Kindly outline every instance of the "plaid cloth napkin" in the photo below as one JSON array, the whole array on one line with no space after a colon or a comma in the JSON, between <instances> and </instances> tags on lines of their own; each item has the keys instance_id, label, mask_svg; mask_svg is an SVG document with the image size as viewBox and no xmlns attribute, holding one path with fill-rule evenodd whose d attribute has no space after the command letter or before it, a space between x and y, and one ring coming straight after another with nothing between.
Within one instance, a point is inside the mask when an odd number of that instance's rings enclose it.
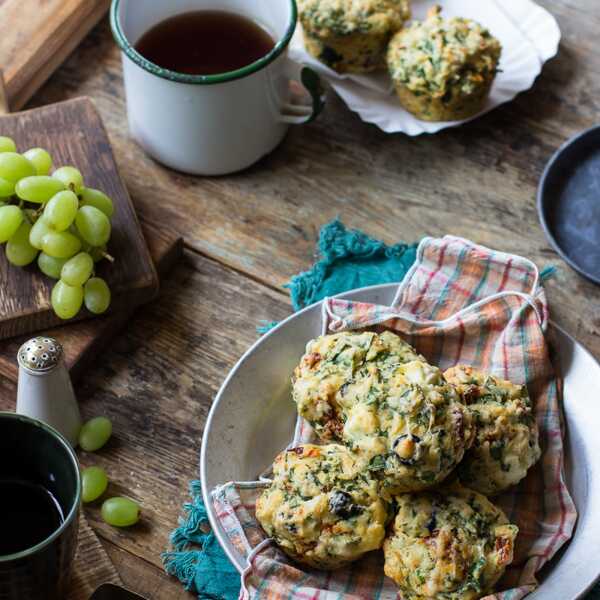
<instances>
[{"instance_id":1,"label":"plaid cloth napkin","mask_svg":"<svg viewBox=\"0 0 600 600\"><path fill-rule=\"evenodd\" d=\"M507 590L490 597L500 600L518 600L536 587L535 574L571 536L577 513L564 481L563 438L558 387L545 338L548 319L547 303L535 264L521 257L496 252L461 239L448 236L442 239L425 238L418 247L416 261L401 285L393 305L389 307L331 299L324 301L324 326L330 331L376 327L396 330L432 362L443 369L463 362L518 383L526 383L535 406L543 455L524 481L498 498L498 502L520 529L513 565L499 584L499 589ZM388 600L397 599L397 590L390 580L384 578L379 551L339 571L323 572L302 568L290 562L264 534L254 515L255 501L265 484L260 482L232 482L213 490L213 501L220 520L231 541L248 562L242 581L241 597L246 599L351 600L378 598ZM310 427L301 421L295 441L313 439Z\"/></svg>"}]
</instances>

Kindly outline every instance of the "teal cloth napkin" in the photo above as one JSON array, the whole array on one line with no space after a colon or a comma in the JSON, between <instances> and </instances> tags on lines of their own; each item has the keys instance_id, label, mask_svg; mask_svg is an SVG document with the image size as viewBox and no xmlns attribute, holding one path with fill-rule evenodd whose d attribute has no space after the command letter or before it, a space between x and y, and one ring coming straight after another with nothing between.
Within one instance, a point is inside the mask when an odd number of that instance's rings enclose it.
<instances>
[{"instance_id":1,"label":"teal cloth napkin","mask_svg":"<svg viewBox=\"0 0 600 600\"><path fill-rule=\"evenodd\" d=\"M180 519L179 527L172 532L170 539L173 550L161 554L165 570L170 574L177 577L188 591L196 592L200 600L238 600L240 589L240 576L225 554L211 530L206 510L202 500L201 485L200 481L195 480L190 483L191 502L183 505L185 516Z\"/></svg>"},{"instance_id":2,"label":"teal cloth napkin","mask_svg":"<svg viewBox=\"0 0 600 600\"><path fill-rule=\"evenodd\" d=\"M357 230L349 230L337 219L322 227L319 238L318 247L321 259L309 270L294 276L285 287L289 289L294 310L299 310L324 298L356 288L385 283L400 282L415 260L417 244L400 243L389 246ZM200 600L237 600L240 592L240 577L222 550L210 528L205 507L202 501L200 481L191 481L190 486L192 501L184 505L184 515L180 520L179 526L171 535L173 550L161 554L166 572L179 578L187 590L197 593ZM586 600L600 600L600 584L587 596ZM266 332L277 322L263 323L259 331ZM551 267L542 272L541 277L546 278L555 271Z\"/></svg>"},{"instance_id":3,"label":"teal cloth napkin","mask_svg":"<svg viewBox=\"0 0 600 600\"><path fill-rule=\"evenodd\" d=\"M326 297L335 295L352 289L385 283L400 282L415 260L417 244L400 243L390 246L357 230L349 230L337 219L321 227L317 249L321 257L310 270L294 276L284 287L289 289L293 308L297 311ZM257 328L260 333L265 333L278 323L274 322L264 322Z\"/></svg>"},{"instance_id":4,"label":"teal cloth napkin","mask_svg":"<svg viewBox=\"0 0 600 600\"><path fill-rule=\"evenodd\" d=\"M356 288L401 281L416 259L417 244L409 245L401 242L390 247L358 230L349 230L337 219L321 228L318 247L321 258L310 270L294 276L285 287L289 289L293 307L295 311L310 305L328 296L332 296Z\"/></svg>"}]
</instances>

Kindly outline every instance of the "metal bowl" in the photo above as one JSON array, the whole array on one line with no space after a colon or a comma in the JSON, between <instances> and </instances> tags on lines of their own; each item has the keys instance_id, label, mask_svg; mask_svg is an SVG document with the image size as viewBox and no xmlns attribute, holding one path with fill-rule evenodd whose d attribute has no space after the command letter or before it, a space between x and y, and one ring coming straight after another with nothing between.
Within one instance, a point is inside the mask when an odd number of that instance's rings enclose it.
<instances>
[{"instance_id":1,"label":"metal bowl","mask_svg":"<svg viewBox=\"0 0 600 600\"><path fill-rule=\"evenodd\" d=\"M201 449L200 468L203 495L212 527L222 547L240 573L246 562L229 542L217 518L210 500L210 492L215 486L231 480L255 480L292 438L296 416L295 408L290 399L290 376L308 341L321 332L321 304L315 304L291 316L257 341L238 362L229 374L216 397L207 420ZM593 584L600 575L600 563L594 553L600 533L600 510L593 508L594 499L600 497L600 411L596 392L600 387L600 366L586 350L558 327L554 326L564 381L564 411L567 425L566 452L567 482L577 507L579 518L573 538L543 571L541 585L527 599L546 600L574 600L581 597ZM343 298L386 305L390 305L398 286L394 284L364 288L343 294Z\"/></svg>"}]
</instances>

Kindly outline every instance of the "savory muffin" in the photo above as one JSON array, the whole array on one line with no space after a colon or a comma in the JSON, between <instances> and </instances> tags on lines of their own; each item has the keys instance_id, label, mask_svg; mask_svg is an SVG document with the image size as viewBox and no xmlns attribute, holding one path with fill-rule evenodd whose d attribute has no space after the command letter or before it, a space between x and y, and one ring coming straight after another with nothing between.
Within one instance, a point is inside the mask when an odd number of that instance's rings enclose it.
<instances>
[{"instance_id":1,"label":"savory muffin","mask_svg":"<svg viewBox=\"0 0 600 600\"><path fill-rule=\"evenodd\" d=\"M409 0L299 0L298 4L300 20L304 28L306 49L315 57L333 69L341 73L364 73L385 67L385 53L387 45L392 35L401 28L410 15Z\"/></svg>"},{"instance_id":2,"label":"savory muffin","mask_svg":"<svg viewBox=\"0 0 600 600\"><path fill-rule=\"evenodd\" d=\"M380 548L383 542L388 516L388 506L379 496L377 483L360 466L347 448L335 444L323 446L306 444L283 452L274 460L272 484L259 497L256 507L256 516L264 529L285 553L300 563L319 569L335 569L359 558L366 552Z\"/></svg>"},{"instance_id":3,"label":"savory muffin","mask_svg":"<svg viewBox=\"0 0 600 600\"><path fill-rule=\"evenodd\" d=\"M432 598L443 600L471 600L480 598L490 592L507 567L513 561L513 550L518 528L509 523L504 513L481 494L455 484L433 491L403 494L397 497L398 510L391 535L384 542L385 574L396 582L406 599L421 600Z\"/></svg>"},{"instance_id":4,"label":"savory muffin","mask_svg":"<svg viewBox=\"0 0 600 600\"><path fill-rule=\"evenodd\" d=\"M391 332L380 334L346 332L318 338L308 344L307 351L295 373L293 384L293 397L297 404L299 413L313 425L318 436L324 440L338 440L357 452L367 462L367 467L380 481L383 494L387 497L400 492L424 489L442 481L459 463L472 440L471 419L456 390L445 382L439 369L430 365L409 345Z\"/></svg>"},{"instance_id":5,"label":"savory muffin","mask_svg":"<svg viewBox=\"0 0 600 600\"><path fill-rule=\"evenodd\" d=\"M428 488L443 481L460 462L472 441L473 433L470 416L453 387L444 383L440 371L424 362L417 360L397 367L383 387L383 394L364 394L364 384L358 383L356 392L352 383L347 390L347 417L343 430L343 440L365 456L370 457L369 468L380 480L382 494L386 497L405 491L415 491Z\"/></svg>"},{"instance_id":6,"label":"savory muffin","mask_svg":"<svg viewBox=\"0 0 600 600\"><path fill-rule=\"evenodd\" d=\"M379 335L372 332L343 332L336 334L322 336L307 343L306 351L294 373L293 382L293 398L297 405L299 414L310 422L319 437L324 441L341 439L344 417L341 403L350 384L358 377L362 379L371 372L376 373L378 378L387 379L397 366L421 358L412 347L398 336L387 331Z\"/></svg>"},{"instance_id":7,"label":"savory muffin","mask_svg":"<svg viewBox=\"0 0 600 600\"><path fill-rule=\"evenodd\" d=\"M427 19L421 23L417 21L394 35L387 50L387 65L402 107L421 119L431 121L447 121L464 119L474 115L483 108L496 74L501 52L501 46L498 40L492 36L488 30L472 20L461 18L442 19L440 9L438 5L429 11Z\"/></svg>"},{"instance_id":8,"label":"savory muffin","mask_svg":"<svg viewBox=\"0 0 600 600\"><path fill-rule=\"evenodd\" d=\"M526 387L482 373L468 366L458 366L447 370L444 374L445 379L457 389L471 413L476 432L475 440L458 469L460 480L467 486L487 495L494 495L517 483L526 476L528 469L540 458L539 435Z\"/></svg>"}]
</instances>

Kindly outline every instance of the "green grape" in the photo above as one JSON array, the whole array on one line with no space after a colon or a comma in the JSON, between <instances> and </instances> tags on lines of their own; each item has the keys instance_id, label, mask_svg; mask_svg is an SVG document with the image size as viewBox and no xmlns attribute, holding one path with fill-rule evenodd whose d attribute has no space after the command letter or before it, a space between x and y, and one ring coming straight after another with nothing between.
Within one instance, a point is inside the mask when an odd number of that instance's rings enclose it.
<instances>
[{"instance_id":1,"label":"green grape","mask_svg":"<svg viewBox=\"0 0 600 600\"><path fill-rule=\"evenodd\" d=\"M34 176L36 172L35 168L30 161L20 154L13 152L4 152L0 154L0 177L14 183L25 177Z\"/></svg>"},{"instance_id":2,"label":"green grape","mask_svg":"<svg viewBox=\"0 0 600 600\"><path fill-rule=\"evenodd\" d=\"M84 301L87 309L94 314L103 314L108 308L111 301L111 293L109 287L103 279L98 277L93 277L88 280L84 288Z\"/></svg>"},{"instance_id":3,"label":"green grape","mask_svg":"<svg viewBox=\"0 0 600 600\"><path fill-rule=\"evenodd\" d=\"M80 240L81 244L81 248L80 251L92 255L92 251L94 250L94 247L85 241L81 235L74 222L67 230Z\"/></svg>"},{"instance_id":4,"label":"green grape","mask_svg":"<svg viewBox=\"0 0 600 600\"><path fill-rule=\"evenodd\" d=\"M29 242L29 237L31 226L28 221L24 220L15 234L11 237L6 246L6 257L11 264L22 267L27 265L34 261L38 252Z\"/></svg>"},{"instance_id":5,"label":"green grape","mask_svg":"<svg viewBox=\"0 0 600 600\"><path fill-rule=\"evenodd\" d=\"M70 258L79 252L81 245L81 241L75 236L67 231L58 232L50 231L42 238L42 248L43 252L55 258Z\"/></svg>"},{"instance_id":6,"label":"green grape","mask_svg":"<svg viewBox=\"0 0 600 600\"><path fill-rule=\"evenodd\" d=\"M62 281L58 281L54 286L51 293L51 303L55 313L60 319L69 319L75 316L79 311L83 302L83 288L80 286L70 286Z\"/></svg>"},{"instance_id":7,"label":"green grape","mask_svg":"<svg viewBox=\"0 0 600 600\"><path fill-rule=\"evenodd\" d=\"M108 478L105 471L101 467L94 466L83 469L81 474L82 488L82 500L85 504L91 502L99 498L106 491L108 484Z\"/></svg>"},{"instance_id":8,"label":"green grape","mask_svg":"<svg viewBox=\"0 0 600 600\"><path fill-rule=\"evenodd\" d=\"M0 152L11 152L16 153L16 146L14 141L10 137L4 136L0 136Z\"/></svg>"},{"instance_id":9,"label":"green grape","mask_svg":"<svg viewBox=\"0 0 600 600\"><path fill-rule=\"evenodd\" d=\"M8 198L14 194L15 186L14 182L8 180L0 177L0 198Z\"/></svg>"},{"instance_id":10,"label":"green grape","mask_svg":"<svg viewBox=\"0 0 600 600\"><path fill-rule=\"evenodd\" d=\"M105 194L101 191L96 189L84 187L81 193L82 206L93 206L105 214L110 219L114 212L114 208L112 200Z\"/></svg>"},{"instance_id":11,"label":"green grape","mask_svg":"<svg viewBox=\"0 0 600 600\"><path fill-rule=\"evenodd\" d=\"M104 521L108 524L117 527L127 527L133 525L138 522L140 514L140 508L138 504L132 500L124 497L116 497L105 500L101 508L101 514Z\"/></svg>"},{"instance_id":12,"label":"green grape","mask_svg":"<svg viewBox=\"0 0 600 600\"><path fill-rule=\"evenodd\" d=\"M42 252L38 256L37 262L39 269L46 275L54 279L60 279L62 267L68 259L60 259L49 256ZM30 236L30 242L31 240L31 234Z\"/></svg>"},{"instance_id":13,"label":"green grape","mask_svg":"<svg viewBox=\"0 0 600 600\"><path fill-rule=\"evenodd\" d=\"M93 270L94 264L90 255L84 252L80 252L65 263L61 272L61 280L71 286L83 286L90 277Z\"/></svg>"},{"instance_id":14,"label":"green grape","mask_svg":"<svg viewBox=\"0 0 600 600\"><path fill-rule=\"evenodd\" d=\"M92 206L82 206L78 212L75 221L77 228L84 240L93 246L101 246L107 243L110 237L111 227L109 219L103 212Z\"/></svg>"},{"instance_id":15,"label":"green grape","mask_svg":"<svg viewBox=\"0 0 600 600\"><path fill-rule=\"evenodd\" d=\"M64 184L65 188L69 189L79 195L83 188L83 178L81 172L73 166L66 166L58 169L53 172L52 176Z\"/></svg>"},{"instance_id":16,"label":"green grape","mask_svg":"<svg viewBox=\"0 0 600 600\"><path fill-rule=\"evenodd\" d=\"M38 175L48 175L52 166L52 159L49 153L45 150L41 148L33 148L28 150L23 154L34 166Z\"/></svg>"},{"instance_id":17,"label":"green grape","mask_svg":"<svg viewBox=\"0 0 600 600\"><path fill-rule=\"evenodd\" d=\"M23 212L18 206L10 205L0 207L0 243L3 243L9 240L17 231L23 221Z\"/></svg>"},{"instance_id":18,"label":"green grape","mask_svg":"<svg viewBox=\"0 0 600 600\"><path fill-rule=\"evenodd\" d=\"M19 198L31 202L42 204L47 202L57 193L65 189L63 184L58 180L48 176L30 176L19 180L15 187L15 191Z\"/></svg>"},{"instance_id":19,"label":"green grape","mask_svg":"<svg viewBox=\"0 0 600 600\"><path fill-rule=\"evenodd\" d=\"M51 230L43 216L37 220L32 227L30 232L29 239L30 244L36 249L41 250L43 245L43 240L46 235L51 232Z\"/></svg>"},{"instance_id":20,"label":"green grape","mask_svg":"<svg viewBox=\"0 0 600 600\"><path fill-rule=\"evenodd\" d=\"M51 197L44 209L44 218L51 227L57 231L63 231L69 228L73 222L77 213L79 206L79 202L77 197L74 192L67 190L60 191Z\"/></svg>"},{"instance_id":21,"label":"green grape","mask_svg":"<svg viewBox=\"0 0 600 600\"><path fill-rule=\"evenodd\" d=\"M94 263L98 262L104 258L105 258L107 250L107 245L103 245L98 247L91 247L88 251L94 262Z\"/></svg>"},{"instance_id":22,"label":"green grape","mask_svg":"<svg viewBox=\"0 0 600 600\"><path fill-rule=\"evenodd\" d=\"M83 450L90 452L95 452L104 446L108 441L112 434L112 422L106 417L95 417L85 423L82 427L79 434L79 444Z\"/></svg>"}]
</instances>

